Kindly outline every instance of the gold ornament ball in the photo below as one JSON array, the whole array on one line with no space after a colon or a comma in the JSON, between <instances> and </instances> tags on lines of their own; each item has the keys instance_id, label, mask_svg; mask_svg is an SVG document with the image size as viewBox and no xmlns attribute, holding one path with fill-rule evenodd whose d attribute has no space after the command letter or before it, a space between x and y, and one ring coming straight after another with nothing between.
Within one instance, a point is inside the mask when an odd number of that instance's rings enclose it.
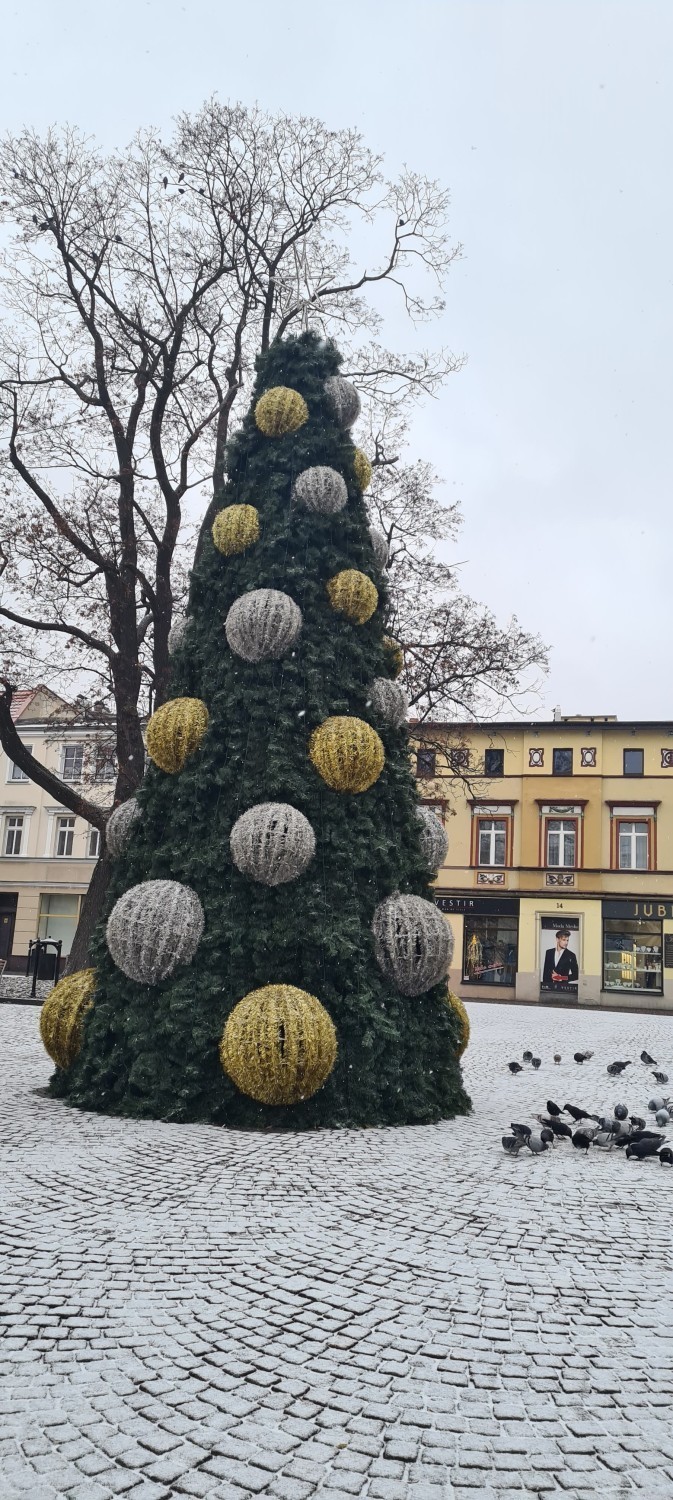
<instances>
[{"instance_id":1,"label":"gold ornament ball","mask_svg":"<svg viewBox=\"0 0 673 1500\"><path fill-rule=\"evenodd\" d=\"M356 447L353 460L353 467L356 481L361 491L365 491L371 483L373 470L371 464L363 450Z\"/></svg>"},{"instance_id":2,"label":"gold ornament ball","mask_svg":"<svg viewBox=\"0 0 673 1500\"><path fill-rule=\"evenodd\" d=\"M347 569L340 572L329 580L326 587L332 608L345 616L354 623L363 624L371 618L378 605L378 590L366 574L354 569Z\"/></svg>"},{"instance_id":3,"label":"gold ornament ball","mask_svg":"<svg viewBox=\"0 0 673 1500\"><path fill-rule=\"evenodd\" d=\"M460 1033L460 1042L458 1050L458 1056L462 1056L468 1045L470 1037L470 1024L468 1015L465 1006L460 998L448 989L446 997L446 1001L450 1008L455 1014L458 1020Z\"/></svg>"},{"instance_id":4,"label":"gold ornament ball","mask_svg":"<svg viewBox=\"0 0 673 1500\"><path fill-rule=\"evenodd\" d=\"M299 392L291 388L280 386L272 388L265 392L256 403L254 413L256 425L265 436L277 437L297 431L308 419L309 414L307 404Z\"/></svg>"},{"instance_id":5,"label":"gold ornament ball","mask_svg":"<svg viewBox=\"0 0 673 1500\"><path fill-rule=\"evenodd\" d=\"M361 793L369 789L377 780L386 761L383 744L377 732L366 722L360 719L346 716L336 716L327 719L312 733L309 745L309 756L318 773L330 788L340 792Z\"/></svg>"},{"instance_id":6,"label":"gold ornament ball","mask_svg":"<svg viewBox=\"0 0 673 1500\"><path fill-rule=\"evenodd\" d=\"M82 1026L84 1014L92 1007L95 984L95 970L87 969L66 976L58 982L42 1006L39 1023L41 1039L48 1054L59 1069L68 1070L76 1058L82 1045Z\"/></svg>"},{"instance_id":7,"label":"gold ornament ball","mask_svg":"<svg viewBox=\"0 0 673 1500\"><path fill-rule=\"evenodd\" d=\"M232 556L240 554L259 540L260 531L258 510L254 507L246 504L235 504L227 507L218 513L212 527L212 539L217 550L225 556Z\"/></svg>"},{"instance_id":8,"label":"gold ornament ball","mask_svg":"<svg viewBox=\"0 0 673 1500\"><path fill-rule=\"evenodd\" d=\"M220 1064L240 1091L262 1104L279 1106L295 1104L311 1097L324 1083L333 1068L337 1052L336 1032L330 1016L316 997L294 986L269 984L248 994L237 1004L227 1020L220 1045Z\"/></svg>"},{"instance_id":9,"label":"gold ornament ball","mask_svg":"<svg viewBox=\"0 0 673 1500\"><path fill-rule=\"evenodd\" d=\"M384 636L382 641L386 663L395 679L402 673L404 665L404 657L403 650L399 642L390 636Z\"/></svg>"},{"instance_id":10,"label":"gold ornament ball","mask_svg":"<svg viewBox=\"0 0 673 1500\"><path fill-rule=\"evenodd\" d=\"M174 774L182 769L188 757L200 746L209 722L208 708L202 700L184 697L171 700L158 709L150 718L147 728L147 751L153 762L167 773Z\"/></svg>"}]
</instances>

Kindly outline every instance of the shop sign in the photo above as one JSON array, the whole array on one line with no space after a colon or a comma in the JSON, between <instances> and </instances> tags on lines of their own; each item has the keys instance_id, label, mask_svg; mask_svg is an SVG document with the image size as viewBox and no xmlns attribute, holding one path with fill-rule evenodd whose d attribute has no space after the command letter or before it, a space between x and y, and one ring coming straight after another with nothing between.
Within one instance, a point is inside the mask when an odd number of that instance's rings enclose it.
<instances>
[{"instance_id":1,"label":"shop sign","mask_svg":"<svg viewBox=\"0 0 673 1500\"><path fill-rule=\"evenodd\" d=\"M440 910L446 914L481 915L519 915L519 899L511 897L478 898L463 896L436 895L435 903Z\"/></svg>"},{"instance_id":2,"label":"shop sign","mask_svg":"<svg viewBox=\"0 0 673 1500\"><path fill-rule=\"evenodd\" d=\"M604 919L625 918L633 920L650 920L673 919L673 899L657 900L648 897L634 901L602 901L602 912Z\"/></svg>"}]
</instances>

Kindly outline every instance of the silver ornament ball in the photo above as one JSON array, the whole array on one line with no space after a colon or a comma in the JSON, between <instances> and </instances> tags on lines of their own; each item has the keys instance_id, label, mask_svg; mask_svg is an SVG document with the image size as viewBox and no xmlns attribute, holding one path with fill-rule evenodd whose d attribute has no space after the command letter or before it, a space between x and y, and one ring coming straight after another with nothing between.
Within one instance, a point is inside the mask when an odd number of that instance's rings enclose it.
<instances>
[{"instance_id":1,"label":"silver ornament ball","mask_svg":"<svg viewBox=\"0 0 673 1500\"><path fill-rule=\"evenodd\" d=\"M384 534L372 526L368 529L376 566L382 571L387 565L389 554L389 544Z\"/></svg>"},{"instance_id":2,"label":"silver ornament ball","mask_svg":"<svg viewBox=\"0 0 673 1500\"><path fill-rule=\"evenodd\" d=\"M136 797L131 797L114 809L109 818L105 830L105 839L107 847L111 854L115 858L119 857L128 840L132 824L141 816L141 810Z\"/></svg>"},{"instance_id":3,"label":"silver ornament ball","mask_svg":"<svg viewBox=\"0 0 673 1500\"><path fill-rule=\"evenodd\" d=\"M155 984L166 978L181 964L189 963L194 956L204 929L204 913L200 900L194 891L174 880L150 880L133 887L124 893L115 904L109 917L106 931L107 945L114 963L129 978L141 984Z\"/></svg>"},{"instance_id":4,"label":"silver ornament ball","mask_svg":"<svg viewBox=\"0 0 673 1500\"><path fill-rule=\"evenodd\" d=\"M189 617L177 615L171 626L168 636L168 650L171 655L183 644L186 632L189 622Z\"/></svg>"},{"instance_id":5,"label":"silver ornament ball","mask_svg":"<svg viewBox=\"0 0 673 1500\"><path fill-rule=\"evenodd\" d=\"M303 624L301 610L289 595L274 589L258 589L242 595L231 606L225 621L225 633L231 650L249 663L280 659L297 641Z\"/></svg>"},{"instance_id":6,"label":"silver ornament ball","mask_svg":"<svg viewBox=\"0 0 673 1500\"><path fill-rule=\"evenodd\" d=\"M448 837L439 816L430 808L420 806L417 810L417 818L421 826L420 831L420 837L421 849L429 869L434 872L438 870L445 860L448 849Z\"/></svg>"},{"instance_id":7,"label":"silver ornament ball","mask_svg":"<svg viewBox=\"0 0 673 1500\"><path fill-rule=\"evenodd\" d=\"M360 398L356 387L344 377L338 376L328 377L325 383L325 390L329 405L336 419L342 427L348 428L352 426L359 416L361 407Z\"/></svg>"},{"instance_id":8,"label":"silver ornament ball","mask_svg":"<svg viewBox=\"0 0 673 1500\"><path fill-rule=\"evenodd\" d=\"M314 856L316 844L314 832L309 820L292 805L280 803L262 803L254 806L240 816L231 830L230 845L233 862L242 873L265 885L276 886L296 879L304 872Z\"/></svg>"},{"instance_id":9,"label":"silver ornament ball","mask_svg":"<svg viewBox=\"0 0 673 1500\"><path fill-rule=\"evenodd\" d=\"M422 994L447 975L453 952L453 934L451 928L432 901L414 895L403 895L398 892L381 902L375 912L372 926L377 961L384 974L393 981L400 992L405 995L414 996Z\"/></svg>"},{"instance_id":10,"label":"silver ornament ball","mask_svg":"<svg viewBox=\"0 0 673 1500\"><path fill-rule=\"evenodd\" d=\"M346 483L342 475L336 470L327 466L315 466L302 471L295 481L292 492L293 500L310 512L329 515L338 513L347 505L348 493Z\"/></svg>"},{"instance_id":11,"label":"silver ornament ball","mask_svg":"<svg viewBox=\"0 0 673 1500\"><path fill-rule=\"evenodd\" d=\"M375 678L370 685L368 696L372 707L379 716L392 726L398 728L406 723L408 708L406 695L402 687L396 682L387 678Z\"/></svg>"}]
</instances>

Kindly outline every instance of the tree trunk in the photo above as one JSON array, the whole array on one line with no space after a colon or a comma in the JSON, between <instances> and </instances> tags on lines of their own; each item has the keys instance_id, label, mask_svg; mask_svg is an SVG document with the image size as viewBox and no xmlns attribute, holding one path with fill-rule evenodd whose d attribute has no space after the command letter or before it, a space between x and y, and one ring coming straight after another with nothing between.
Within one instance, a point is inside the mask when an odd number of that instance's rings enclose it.
<instances>
[{"instance_id":1,"label":"tree trunk","mask_svg":"<svg viewBox=\"0 0 673 1500\"><path fill-rule=\"evenodd\" d=\"M90 946L94 930L100 918L113 868L113 861L109 852L105 848L94 868L92 878L82 904L79 920L70 954L66 963L65 972L69 974L90 966Z\"/></svg>"}]
</instances>

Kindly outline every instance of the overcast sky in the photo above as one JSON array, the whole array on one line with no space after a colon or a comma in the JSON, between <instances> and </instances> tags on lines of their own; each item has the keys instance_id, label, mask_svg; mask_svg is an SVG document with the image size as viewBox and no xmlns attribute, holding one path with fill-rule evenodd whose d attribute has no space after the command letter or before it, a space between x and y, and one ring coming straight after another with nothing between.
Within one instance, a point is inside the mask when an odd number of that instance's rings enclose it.
<instances>
[{"instance_id":1,"label":"overcast sky","mask_svg":"<svg viewBox=\"0 0 673 1500\"><path fill-rule=\"evenodd\" d=\"M212 91L227 100L318 115L334 127L356 125L373 149L384 151L391 176L405 163L443 180L452 190L452 232L464 244L464 258L452 269L443 323L420 332L391 312L385 341L401 348L434 342L468 354L468 364L414 422L415 454L431 459L445 478L447 499L461 499L466 521L458 548L464 586L505 621L513 612L552 646L552 669L534 716L553 710L648 718L671 717L671 439L673 318L671 208L673 5L669 0L344 0L329 7L304 0L119 0L104 6L89 0L10 0L3 17L2 129L69 120L110 146L124 144L141 123L165 125L178 110L196 108Z\"/></svg>"}]
</instances>

